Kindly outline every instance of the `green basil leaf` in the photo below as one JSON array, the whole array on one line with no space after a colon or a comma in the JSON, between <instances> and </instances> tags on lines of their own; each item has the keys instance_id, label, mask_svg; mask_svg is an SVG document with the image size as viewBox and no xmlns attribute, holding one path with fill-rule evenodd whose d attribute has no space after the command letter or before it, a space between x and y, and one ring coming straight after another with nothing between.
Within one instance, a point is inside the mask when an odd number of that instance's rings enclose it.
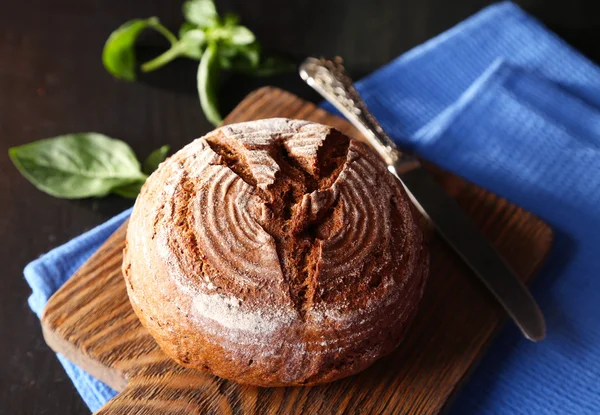
<instances>
[{"instance_id":1,"label":"green basil leaf","mask_svg":"<svg viewBox=\"0 0 600 415\"><path fill-rule=\"evenodd\" d=\"M136 199L140 192L141 188L145 182L145 180L142 180L123 185L112 189L112 193L116 194L122 197L130 199Z\"/></svg>"},{"instance_id":2,"label":"green basil leaf","mask_svg":"<svg viewBox=\"0 0 600 415\"><path fill-rule=\"evenodd\" d=\"M153 17L146 19L136 19L128 21L112 32L105 44L102 55L102 59L105 69L115 77L131 81L136 80L136 61L134 48L136 39L141 32L148 28L152 28L162 34L173 44L176 40L175 36L162 26L157 17Z\"/></svg>"},{"instance_id":3,"label":"green basil leaf","mask_svg":"<svg viewBox=\"0 0 600 415\"><path fill-rule=\"evenodd\" d=\"M220 42L224 39L230 38L230 28L227 28L220 25L203 29L205 33L208 43L215 43L215 44Z\"/></svg>"},{"instance_id":4,"label":"green basil leaf","mask_svg":"<svg viewBox=\"0 0 600 415\"><path fill-rule=\"evenodd\" d=\"M192 30L197 29L197 26L189 22L184 22L181 26L178 33L179 38L182 38L188 31Z\"/></svg>"},{"instance_id":5,"label":"green basil leaf","mask_svg":"<svg viewBox=\"0 0 600 415\"><path fill-rule=\"evenodd\" d=\"M170 145L165 145L153 151L146 159L143 164L142 170L145 174L149 175L158 168L159 164L165 160L170 149Z\"/></svg>"},{"instance_id":6,"label":"green basil leaf","mask_svg":"<svg viewBox=\"0 0 600 415\"><path fill-rule=\"evenodd\" d=\"M146 176L141 171L140 164L132 150L126 143L97 133L77 133L41 140L9 149L9 156L20 172L33 184L42 191L60 198L81 198L106 195L114 188L134 182L145 180Z\"/></svg>"},{"instance_id":7,"label":"green basil leaf","mask_svg":"<svg viewBox=\"0 0 600 415\"><path fill-rule=\"evenodd\" d=\"M211 0L187 0L183 5L183 14L186 20L202 28L212 27L218 24L218 16L214 2Z\"/></svg>"},{"instance_id":8,"label":"green basil leaf","mask_svg":"<svg viewBox=\"0 0 600 415\"><path fill-rule=\"evenodd\" d=\"M206 30L206 35L209 42L220 43L222 42L235 47L243 47L256 41L254 34L249 29L244 26L236 26L218 25L220 26L213 27Z\"/></svg>"},{"instance_id":9,"label":"green basil leaf","mask_svg":"<svg viewBox=\"0 0 600 415\"><path fill-rule=\"evenodd\" d=\"M188 57L193 59L200 60L203 52L203 48L206 43L206 35L202 30L197 29L186 32L179 42L181 42L182 54Z\"/></svg>"},{"instance_id":10,"label":"green basil leaf","mask_svg":"<svg viewBox=\"0 0 600 415\"><path fill-rule=\"evenodd\" d=\"M239 72L249 72L258 67L260 59L260 46L257 41L252 44L241 46L225 43L221 44L218 49L220 63L222 68L235 70Z\"/></svg>"},{"instance_id":11,"label":"green basil leaf","mask_svg":"<svg viewBox=\"0 0 600 415\"><path fill-rule=\"evenodd\" d=\"M199 66L197 76L197 87L202 108L207 120L216 126L223 122L218 110L217 99L217 93L219 69L219 62L217 52L217 48L215 44L209 44L202 56Z\"/></svg>"},{"instance_id":12,"label":"green basil leaf","mask_svg":"<svg viewBox=\"0 0 600 415\"><path fill-rule=\"evenodd\" d=\"M239 47L233 45L227 44L221 44L217 50L220 62L223 68L228 69L231 65L231 59L235 57L239 52Z\"/></svg>"},{"instance_id":13,"label":"green basil leaf","mask_svg":"<svg viewBox=\"0 0 600 415\"><path fill-rule=\"evenodd\" d=\"M253 43L256 39L253 33L249 29L244 26L235 26L231 28L230 34L228 39L231 44L240 46L247 45Z\"/></svg>"}]
</instances>

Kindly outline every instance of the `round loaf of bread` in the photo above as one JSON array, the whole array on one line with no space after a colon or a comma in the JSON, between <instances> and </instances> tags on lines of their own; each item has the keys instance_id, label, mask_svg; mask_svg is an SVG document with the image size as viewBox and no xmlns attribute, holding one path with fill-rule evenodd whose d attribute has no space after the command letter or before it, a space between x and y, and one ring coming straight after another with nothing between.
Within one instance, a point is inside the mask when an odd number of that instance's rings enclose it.
<instances>
[{"instance_id":1,"label":"round loaf of bread","mask_svg":"<svg viewBox=\"0 0 600 415\"><path fill-rule=\"evenodd\" d=\"M331 127L310 122L277 118L224 126L192 142L160 165L143 186L129 221L123 267L129 298L137 315L167 355L179 363L241 383L264 386L309 385L332 381L359 372L398 346L417 311L428 272L428 259L417 217L400 182L388 172L383 162L366 145L348 138Z\"/></svg>"}]
</instances>

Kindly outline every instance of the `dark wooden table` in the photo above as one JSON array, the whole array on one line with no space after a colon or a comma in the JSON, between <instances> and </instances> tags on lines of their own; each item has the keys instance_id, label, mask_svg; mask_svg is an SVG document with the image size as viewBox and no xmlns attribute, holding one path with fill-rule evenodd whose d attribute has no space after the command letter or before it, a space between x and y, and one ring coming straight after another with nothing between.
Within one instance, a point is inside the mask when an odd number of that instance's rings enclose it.
<instances>
[{"instance_id":1,"label":"dark wooden table","mask_svg":"<svg viewBox=\"0 0 600 415\"><path fill-rule=\"evenodd\" d=\"M169 27L176 28L182 22L178 1L88 0L19 0L5 2L0 9L0 136L2 147L0 155L0 232L4 242L0 253L4 271L0 286L0 414L84 414L89 412L55 357L43 341L38 320L25 303L30 291L22 276L23 267L37 256L87 230L129 206L131 202L111 197L100 200L69 201L55 199L38 191L20 176L7 157L7 148L37 139L77 131L97 131L128 141L140 157L145 157L150 150L167 143L176 149L211 129L200 110L195 94L193 65L180 62L132 84L114 80L104 71L100 59L103 43L110 32L126 19L158 15ZM310 54L343 55L352 74L357 78L375 69L412 47L441 32L490 3L485 0L301 0L293 1L271 0L217 0L218 9L236 11L269 49L287 53L298 59ZM600 61L600 14L593 9L594 1L522 0L521 4L576 47L596 61ZM221 90L223 112L230 110L245 94L261 85L276 84L313 100L318 98L294 75L267 80L257 80L240 77L226 78ZM142 54L156 53L162 43L149 36L142 41Z\"/></svg>"}]
</instances>

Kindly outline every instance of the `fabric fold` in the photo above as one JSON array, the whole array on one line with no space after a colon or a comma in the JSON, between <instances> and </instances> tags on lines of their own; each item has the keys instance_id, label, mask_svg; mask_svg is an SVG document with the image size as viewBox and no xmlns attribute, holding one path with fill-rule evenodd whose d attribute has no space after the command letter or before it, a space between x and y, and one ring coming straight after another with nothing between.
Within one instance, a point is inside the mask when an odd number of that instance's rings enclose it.
<instances>
[{"instance_id":1,"label":"fabric fold","mask_svg":"<svg viewBox=\"0 0 600 415\"><path fill-rule=\"evenodd\" d=\"M600 185L597 180L582 180L582 177L596 176L600 167L600 110L586 103L582 97L573 94L554 82L500 59L492 64L456 101L413 135L415 150L443 168L456 172L469 180L517 203L524 208L546 219L556 227L574 232L594 221L600 196ZM576 222L569 218L569 213L578 211L581 216Z\"/></svg>"},{"instance_id":2,"label":"fabric fold","mask_svg":"<svg viewBox=\"0 0 600 415\"><path fill-rule=\"evenodd\" d=\"M533 292L545 315L548 329L547 339L539 344L529 344L511 324L495 343L477 371L451 408L451 413L507 413L514 414L551 413L600 414L600 366L597 362L600 355L600 325L597 321L600 310L595 294L600 290L600 280L596 276L600 263L597 253L600 246L600 110L588 98L532 71L498 59L451 105L412 135L414 149L436 164L500 195L546 220L555 230L555 246L546 266L535 284Z\"/></svg>"}]
</instances>

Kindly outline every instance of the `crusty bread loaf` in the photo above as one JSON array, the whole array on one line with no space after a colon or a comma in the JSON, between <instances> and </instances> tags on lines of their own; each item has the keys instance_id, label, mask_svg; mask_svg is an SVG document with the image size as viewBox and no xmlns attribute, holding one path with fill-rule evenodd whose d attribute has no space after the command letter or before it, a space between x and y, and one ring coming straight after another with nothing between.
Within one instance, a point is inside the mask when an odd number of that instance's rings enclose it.
<instances>
[{"instance_id":1,"label":"crusty bread loaf","mask_svg":"<svg viewBox=\"0 0 600 415\"><path fill-rule=\"evenodd\" d=\"M148 180L137 200L129 224L123 269L131 303L140 320L167 354L184 366L196 368L237 382L263 386L308 385L332 381L359 372L392 350L400 343L415 315L428 273L428 256L414 212L400 183L389 173L381 160L365 145L321 124L279 118L228 125L192 142L163 163Z\"/></svg>"}]
</instances>

